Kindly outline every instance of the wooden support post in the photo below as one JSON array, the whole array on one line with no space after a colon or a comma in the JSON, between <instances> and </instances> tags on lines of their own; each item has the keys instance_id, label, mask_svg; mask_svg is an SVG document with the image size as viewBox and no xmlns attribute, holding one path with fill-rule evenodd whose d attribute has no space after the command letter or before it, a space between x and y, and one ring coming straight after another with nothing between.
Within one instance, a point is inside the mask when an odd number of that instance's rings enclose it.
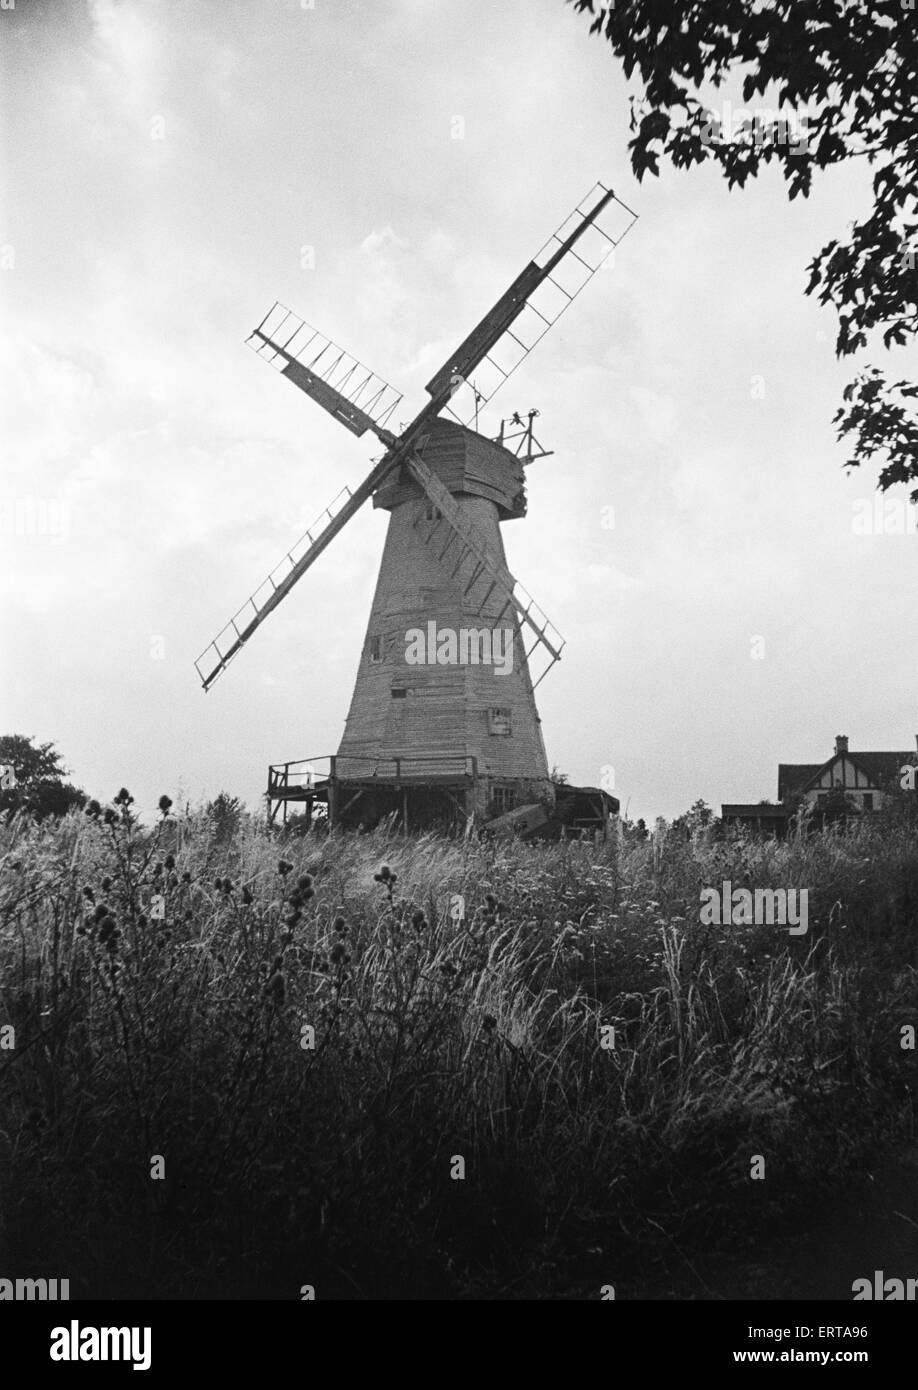
<instances>
[{"instance_id":1,"label":"wooden support post","mask_svg":"<svg viewBox=\"0 0 918 1390\"><path fill-rule=\"evenodd\" d=\"M337 821L337 790L336 767L336 756L331 756L330 761L330 769L328 783L328 817L329 829L334 829Z\"/></svg>"},{"instance_id":2,"label":"wooden support post","mask_svg":"<svg viewBox=\"0 0 918 1390\"><path fill-rule=\"evenodd\" d=\"M474 799L474 795L468 788L465 793L466 799L466 822L464 834L464 838L467 842L471 837L475 821L476 813Z\"/></svg>"},{"instance_id":3,"label":"wooden support post","mask_svg":"<svg viewBox=\"0 0 918 1390\"><path fill-rule=\"evenodd\" d=\"M403 786L402 791L402 807L403 835L408 836L408 788Z\"/></svg>"}]
</instances>

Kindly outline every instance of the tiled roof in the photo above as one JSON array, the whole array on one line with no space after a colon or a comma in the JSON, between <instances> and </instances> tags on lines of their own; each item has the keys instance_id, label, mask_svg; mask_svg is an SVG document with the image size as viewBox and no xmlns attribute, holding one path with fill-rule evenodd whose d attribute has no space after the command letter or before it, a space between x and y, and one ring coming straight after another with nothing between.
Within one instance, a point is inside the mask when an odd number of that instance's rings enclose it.
<instances>
[{"instance_id":1,"label":"tiled roof","mask_svg":"<svg viewBox=\"0 0 918 1390\"><path fill-rule=\"evenodd\" d=\"M844 753L833 753L831 757L821 764L779 764L778 777L778 800L806 789L824 769L830 766L840 757L847 757L869 777L871 787L880 788L898 780L900 769L906 763L914 765L916 761L916 754L910 751L900 752L870 752L851 751Z\"/></svg>"},{"instance_id":2,"label":"tiled roof","mask_svg":"<svg viewBox=\"0 0 918 1390\"><path fill-rule=\"evenodd\" d=\"M778 773L778 797L779 801L799 790L803 789L821 770L826 764L779 764Z\"/></svg>"},{"instance_id":3,"label":"tiled roof","mask_svg":"<svg viewBox=\"0 0 918 1390\"><path fill-rule=\"evenodd\" d=\"M915 765L916 754L912 752L867 752L854 754L855 759L871 779L874 785L880 786L891 781L898 781L900 770L904 764Z\"/></svg>"}]
</instances>

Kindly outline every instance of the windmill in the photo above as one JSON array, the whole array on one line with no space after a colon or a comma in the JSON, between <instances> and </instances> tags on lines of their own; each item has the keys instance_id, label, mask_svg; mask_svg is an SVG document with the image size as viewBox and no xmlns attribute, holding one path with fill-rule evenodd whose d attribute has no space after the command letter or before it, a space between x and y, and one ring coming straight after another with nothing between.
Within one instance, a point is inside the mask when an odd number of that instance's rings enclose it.
<instances>
[{"instance_id":1,"label":"windmill","mask_svg":"<svg viewBox=\"0 0 918 1390\"><path fill-rule=\"evenodd\" d=\"M395 809L406 827L456 817L515 816L519 826L545 819L555 800L533 690L561 655L564 640L507 566L499 523L526 515L525 467L546 455L533 433L534 410L491 439L478 431L480 412L601 267L637 218L610 190L597 183L427 384L427 403L398 435L389 424L402 398L390 385L278 302L246 340L250 347L358 437L370 431L385 449L359 487L343 489L194 663L207 691L365 501L390 512L390 520L358 673L341 744L322 774L315 758L270 767L268 794L271 819L291 801L326 803L332 823L372 823ZM533 683L534 660L543 668Z\"/></svg>"}]
</instances>

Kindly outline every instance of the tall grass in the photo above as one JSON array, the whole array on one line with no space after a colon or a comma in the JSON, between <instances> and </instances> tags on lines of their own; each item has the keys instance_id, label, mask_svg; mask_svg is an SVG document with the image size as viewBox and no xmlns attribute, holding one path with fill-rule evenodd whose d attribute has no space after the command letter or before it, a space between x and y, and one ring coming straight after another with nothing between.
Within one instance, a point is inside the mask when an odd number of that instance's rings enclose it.
<instances>
[{"instance_id":1,"label":"tall grass","mask_svg":"<svg viewBox=\"0 0 918 1390\"><path fill-rule=\"evenodd\" d=\"M462 842L387 833L285 840L249 819L228 839L202 815L141 829L124 801L107 819L74 813L57 823L0 825L0 1023L15 1027L15 1046L0 1053L0 1274L70 1277L73 1297L296 1297L307 1283L323 1298L559 1296L613 1282L623 1295L662 1286L694 1269L699 1251L737 1250L764 1228L793 1222L879 1147L913 1131L916 1055L900 1047L900 1029L918 1016L918 842L909 826L889 823L774 843L669 840L612 847ZM810 889L809 933L795 939L777 927L700 926L699 889L722 882ZM754 1154L765 1156L766 1181L749 1179ZM465 920L449 915L453 894L465 897Z\"/></svg>"}]
</instances>

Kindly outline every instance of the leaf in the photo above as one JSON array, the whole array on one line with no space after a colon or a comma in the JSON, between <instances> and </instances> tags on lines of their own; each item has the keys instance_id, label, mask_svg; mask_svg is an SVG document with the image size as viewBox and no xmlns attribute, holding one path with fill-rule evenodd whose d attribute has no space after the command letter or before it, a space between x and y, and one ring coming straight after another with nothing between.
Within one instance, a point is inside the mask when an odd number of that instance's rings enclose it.
<instances>
[{"instance_id":1,"label":"leaf","mask_svg":"<svg viewBox=\"0 0 918 1390\"><path fill-rule=\"evenodd\" d=\"M575 0L576 9L604 27L604 37L629 80L638 75L637 111L632 104L629 156L636 179L659 174L662 158L678 170L714 158L730 188L741 188L777 158L789 201L809 196L815 171L851 161L867 162L871 206L866 219L851 225L846 241L831 240L808 265L805 292L839 313L835 350L840 359L860 351L874 334L887 350L913 343L918 332L917 275L903 262L902 251L918 234L914 218L918 193L918 108L911 98L915 68L915 28L895 1L874 7L833 0L687 0L679 6L677 30L672 5L659 0ZM901 400L915 401L918 385L902 383L898 399L875 368L847 385L835 425L854 439L852 466L869 457L887 457L884 476L918 477L918 438L903 417ZM792 140L767 117L768 139L754 149L712 138L714 123L701 108L702 90L740 89L744 103L752 104L757 95L777 89L780 103L807 111L806 143Z\"/></svg>"}]
</instances>

